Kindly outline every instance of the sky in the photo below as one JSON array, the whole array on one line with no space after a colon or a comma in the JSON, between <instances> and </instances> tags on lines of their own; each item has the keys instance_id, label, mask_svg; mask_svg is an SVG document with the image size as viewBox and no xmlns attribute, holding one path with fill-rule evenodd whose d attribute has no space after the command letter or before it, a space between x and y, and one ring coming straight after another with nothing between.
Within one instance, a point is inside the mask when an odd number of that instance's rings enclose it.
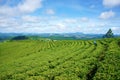
<instances>
[{"instance_id":1,"label":"sky","mask_svg":"<svg viewBox=\"0 0 120 80\"><path fill-rule=\"evenodd\" d=\"M0 33L68 33L81 32L87 34L91 33L94 34L104 34L111 28L114 34L120 34L120 0L0 0Z\"/></svg>"}]
</instances>

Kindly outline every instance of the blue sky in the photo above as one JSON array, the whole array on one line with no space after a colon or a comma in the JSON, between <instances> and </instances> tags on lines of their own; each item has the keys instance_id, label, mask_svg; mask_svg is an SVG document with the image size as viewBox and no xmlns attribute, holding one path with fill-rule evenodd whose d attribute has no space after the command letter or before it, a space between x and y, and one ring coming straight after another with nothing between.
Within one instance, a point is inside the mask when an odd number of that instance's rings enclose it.
<instances>
[{"instance_id":1,"label":"blue sky","mask_svg":"<svg viewBox=\"0 0 120 80\"><path fill-rule=\"evenodd\" d=\"M113 30L114 34L120 34L120 0L0 0L0 32L5 32L10 33L8 32L23 33L60 33L79 32L88 33L99 34L103 33L102 34L106 33L109 28L110 28Z\"/></svg>"}]
</instances>

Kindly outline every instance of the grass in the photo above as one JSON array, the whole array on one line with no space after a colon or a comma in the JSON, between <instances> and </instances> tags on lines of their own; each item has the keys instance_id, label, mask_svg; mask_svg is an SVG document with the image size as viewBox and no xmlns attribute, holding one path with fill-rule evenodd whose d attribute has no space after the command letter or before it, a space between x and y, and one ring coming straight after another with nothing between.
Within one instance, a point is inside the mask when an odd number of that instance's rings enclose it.
<instances>
[{"instance_id":1,"label":"grass","mask_svg":"<svg viewBox=\"0 0 120 80\"><path fill-rule=\"evenodd\" d=\"M0 43L0 80L120 80L120 53L120 38L113 38L109 39L104 39L96 40L97 44L97 46L93 44L93 40L85 40L87 41L81 40L27 40L13 41L9 41Z\"/></svg>"}]
</instances>

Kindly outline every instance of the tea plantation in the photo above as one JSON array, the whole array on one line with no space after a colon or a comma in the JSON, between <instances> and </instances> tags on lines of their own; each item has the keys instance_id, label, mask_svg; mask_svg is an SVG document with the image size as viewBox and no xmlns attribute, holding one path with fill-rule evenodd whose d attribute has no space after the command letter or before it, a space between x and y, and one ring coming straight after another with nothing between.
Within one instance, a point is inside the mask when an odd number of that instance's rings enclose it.
<instances>
[{"instance_id":1,"label":"tea plantation","mask_svg":"<svg viewBox=\"0 0 120 80\"><path fill-rule=\"evenodd\" d=\"M102 39L96 40L97 45L94 45L93 40L28 40L10 41L0 43L0 80L120 80L120 38L111 38L109 39Z\"/></svg>"}]
</instances>

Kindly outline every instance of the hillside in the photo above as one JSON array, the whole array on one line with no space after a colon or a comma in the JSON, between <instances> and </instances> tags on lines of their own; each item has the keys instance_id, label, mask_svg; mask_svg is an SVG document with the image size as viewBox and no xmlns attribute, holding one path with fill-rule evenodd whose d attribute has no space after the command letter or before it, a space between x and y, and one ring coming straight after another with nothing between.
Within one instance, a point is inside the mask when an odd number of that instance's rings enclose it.
<instances>
[{"instance_id":1,"label":"hillside","mask_svg":"<svg viewBox=\"0 0 120 80\"><path fill-rule=\"evenodd\" d=\"M86 34L80 33L76 32L78 33L35 33L37 34L33 33L0 33L0 41L8 40L18 36L25 36L29 37L33 39L39 39L44 38L56 40L72 40L85 39L89 39L100 38L104 35L102 34Z\"/></svg>"},{"instance_id":2,"label":"hillside","mask_svg":"<svg viewBox=\"0 0 120 80\"><path fill-rule=\"evenodd\" d=\"M120 38L111 38L107 39L102 39L96 40L97 45L93 45L93 40L26 40L12 41L4 42L0 43L0 80L49 80L98 80L120 80L120 53Z\"/></svg>"}]
</instances>

